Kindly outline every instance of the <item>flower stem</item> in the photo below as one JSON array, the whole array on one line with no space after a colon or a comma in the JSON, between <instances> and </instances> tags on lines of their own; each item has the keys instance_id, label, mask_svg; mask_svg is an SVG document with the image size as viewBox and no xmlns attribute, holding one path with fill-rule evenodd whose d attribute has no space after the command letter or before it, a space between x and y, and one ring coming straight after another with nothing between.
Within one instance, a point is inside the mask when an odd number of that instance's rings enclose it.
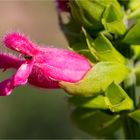
<instances>
[{"instance_id":1,"label":"flower stem","mask_svg":"<svg viewBox=\"0 0 140 140\"><path fill-rule=\"evenodd\" d=\"M133 139L140 138L140 132L139 128L140 130L139 126L140 127L138 122L137 122L128 116L128 113L130 112L125 112L122 114L123 126L126 140L127 139ZM135 97L134 92L135 94L134 86L130 86L132 87L127 87L129 88L125 89L129 96L133 99L134 103L134 106L136 106L136 103L134 97Z\"/></svg>"},{"instance_id":2,"label":"flower stem","mask_svg":"<svg viewBox=\"0 0 140 140\"><path fill-rule=\"evenodd\" d=\"M134 120L133 119L129 117L128 113L130 112L127 111L125 112L124 112L121 114L123 125L125 136L126 139L136 139L140 138L140 127L139 123ZM134 73L131 73L128 78L128 79L125 80L123 84L123 87L124 89L132 100L133 100L134 104L134 109L132 111L136 109L136 104L137 106L136 99L136 94L135 96L136 88L136 81Z\"/></svg>"}]
</instances>

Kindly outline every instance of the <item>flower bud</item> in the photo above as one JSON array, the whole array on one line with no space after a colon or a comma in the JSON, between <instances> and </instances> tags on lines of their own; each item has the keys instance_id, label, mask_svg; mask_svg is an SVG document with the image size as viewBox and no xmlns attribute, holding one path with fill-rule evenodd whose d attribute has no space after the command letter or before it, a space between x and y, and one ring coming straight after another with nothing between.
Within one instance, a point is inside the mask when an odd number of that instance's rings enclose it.
<instances>
[{"instance_id":1,"label":"flower bud","mask_svg":"<svg viewBox=\"0 0 140 140\"><path fill-rule=\"evenodd\" d=\"M69 4L68 5L69 1L70 0L55 0L56 4L58 10L62 12L69 12L70 11Z\"/></svg>"}]
</instances>

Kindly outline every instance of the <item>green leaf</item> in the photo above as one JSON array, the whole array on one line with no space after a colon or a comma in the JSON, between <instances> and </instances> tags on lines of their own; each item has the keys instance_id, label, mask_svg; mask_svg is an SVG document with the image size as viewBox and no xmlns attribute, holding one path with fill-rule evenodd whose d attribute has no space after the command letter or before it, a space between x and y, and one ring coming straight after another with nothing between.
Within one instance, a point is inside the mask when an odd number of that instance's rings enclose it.
<instances>
[{"instance_id":1,"label":"green leaf","mask_svg":"<svg viewBox=\"0 0 140 140\"><path fill-rule=\"evenodd\" d=\"M131 47L133 54L133 59L135 60L140 59L140 45L132 45Z\"/></svg>"},{"instance_id":2,"label":"green leaf","mask_svg":"<svg viewBox=\"0 0 140 140\"><path fill-rule=\"evenodd\" d=\"M74 83L71 83L62 81L60 82L60 86L65 89L68 93L75 95L80 95L87 96L96 95L106 90L109 85L114 81L114 82L119 83L125 79L128 74L129 70L128 69L125 65L119 63L113 62L99 62L91 68L83 78L83 79L78 82Z\"/></svg>"},{"instance_id":3,"label":"green leaf","mask_svg":"<svg viewBox=\"0 0 140 140\"><path fill-rule=\"evenodd\" d=\"M90 49L85 49L77 51L78 53L83 55L87 58L93 63L96 63L97 61L97 59L93 56L89 50Z\"/></svg>"},{"instance_id":4,"label":"green leaf","mask_svg":"<svg viewBox=\"0 0 140 140\"><path fill-rule=\"evenodd\" d=\"M73 96L69 98L69 102L73 104L78 107L86 108L97 109L109 109L113 112L117 112L125 110L129 110L133 108L133 102L124 90L118 85L114 83L113 83L106 89L105 94L105 96L101 95L99 95L95 97L89 97L77 96Z\"/></svg>"},{"instance_id":5,"label":"green leaf","mask_svg":"<svg viewBox=\"0 0 140 140\"><path fill-rule=\"evenodd\" d=\"M102 25L103 24L105 29L111 33L123 35L126 31L126 28L123 22L121 21L107 22L103 17L102 21Z\"/></svg>"},{"instance_id":6,"label":"green leaf","mask_svg":"<svg viewBox=\"0 0 140 140\"><path fill-rule=\"evenodd\" d=\"M131 113L129 113L129 116L135 120L136 121L140 123L140 109L137 110Z\"/></svg>"},{"instance_id":7,"label":"green leaf","mask_svg":"<svg viewBox=\"0 0 140 140\"><path fill-rule=\"evenodd\" d=\"M107 6L103 14L102 20L102 24L103 24L105 29L110 32L116 34L124 35L123 34L125 33L126 29L126 28L123 22L123 11L119 8L114 5L115 4L109 4L111 5Z\"/></svg>"},{"instance_id":8,"label":"green leaf","mask_svg":"<svg viewBox=\"0 0 140 140\"><path fill-rule=\"evenodd\" d=\"M128 19L135 18L139 18L140 16L140 0L129 0L128 9L129 7L129 14L128 12L127 17Z\"/></svg>"},{"instance_id":9,"label":"green leaf","mask_svg":"<svg viewBox=\"0 0 140 140\"><path fill-rule=\"evenodd\" d=\"M139 8L140 4L140 1L138 0L129 0L129 2L128 7L133 11Z\"/></svg>"},{"instance_id":10,"label":"green leaf","mask_svg":"<svg viewBox=\"0 0 140 140\"><path fill-rule=\"evenodd\" d=\"M73 96L69 98L69 102L73 104L78 107L88 108L99 109L109 109L109 108L105 101L105 96L101 95L99 95L95 97L89 97L77 96Z\"/></svg>"},{"instance_id":11,"label":"green leaf","mask_svg":"<svg viewBox=\"0 0 140 140\"><path fill-rule=\"evenodd\" d=\"M122 63L125 63L125 58L116 50L108 39L101 33L98 35L98 37L94 40L89 36L84 28L83 27L83 32L86 38L87 44L92 54L100 61L114 61Z\"/></svg>"},{"instance_id":12,"label":"green leaf","mask_svg":"<svg viewBox=\"0 0 140 140\"><path fill-rule=\"evenodd\" d=\"M77 108L77 109L73 111L71 116L73 121L77 126L77 127L95 137L100 138L104 138L102 137L108 138L112 138L113 133L116 132L117 129L119 129L121 123L119 118L121 117L118 115L110 115L106 113L99 111L97 111L89 109Z\"/></svg>"},{"instance_id":13,"label":"green leaf","mask_svg":"<svg viewBox=\"0 0 140 140\"><path fill-rule=\"evenodd\" d=\"M140 8L139 8L134 11L128 14L127 17L129 19L135 18L139 18L140 16Z\"/></svg>"},{"instance_id":14,"label":"green leaf","mask_svg":"<svg viewBox=\"0 0 140 140\"><path fill-rule=\"evenodd\" d=\"M136 45L140 45L140 19L127 33L124 38L123 42L129 44Z\"/></svg>"},{"instance_id":15,"label":"green leaf","mask_svg":"<svg viewBox=\"0 0 140 140\"><path fill-rule=\"evenodd\" d=\"M92 55L84 41L81 41L79 38L79 42L77 39L78 42L76 42L70 46L69 45L69 49L75 51L80 54L85 56L87 58L92 62L94 63L97 62L96 58Z\"/></svg>"},{"instance_id":16,"label":"green leaf","mask_svg":"<svg viewBox=\"0 0 140 140\"><path fill-rule=\"evenodd\" d=\"M106 104L107 103L109 107L112 112L118 112L124 110L129 110L133 108L133 101L131 99L123 89L118 85L114 83L112 83L107 89L105 92L106 98L105 96L106 100Z\"/></svg>"}]
</instances>

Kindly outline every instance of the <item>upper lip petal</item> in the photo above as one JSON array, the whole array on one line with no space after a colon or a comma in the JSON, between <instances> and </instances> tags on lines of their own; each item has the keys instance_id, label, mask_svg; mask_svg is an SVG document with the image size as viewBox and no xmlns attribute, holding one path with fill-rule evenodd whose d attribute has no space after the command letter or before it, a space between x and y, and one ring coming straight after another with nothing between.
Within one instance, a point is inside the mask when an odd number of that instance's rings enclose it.
<instances>
[{"instance_id":1,"label":"upper lip petal","mask_svg":"<svg viewBox=\"0 0 140 140\"><path fill-rule=\"evenodd\" d=\"M35 55L37 51L36 50L35 45L31 42L23 35L22 35L19 33L11 33L7 34L3 39L3 43L5 44L5 46L11 49L21 53L22 54L31 56Z\"/></svg>"}]
</instances>

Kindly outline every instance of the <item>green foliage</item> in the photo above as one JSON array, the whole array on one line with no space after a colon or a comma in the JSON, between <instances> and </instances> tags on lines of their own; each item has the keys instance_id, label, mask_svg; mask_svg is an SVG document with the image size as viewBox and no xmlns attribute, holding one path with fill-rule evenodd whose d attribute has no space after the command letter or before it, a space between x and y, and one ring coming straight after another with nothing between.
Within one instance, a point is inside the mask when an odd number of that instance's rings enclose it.
<instances>
[{"instance_id":1,"label":"green foliage","mask_svg":"<svg viewBox=\"0 0 140 140\"><path fill-rule=\"evenodd\" d=\"M129 0L129 2L128 7L130 11L129 11L127 16L128 16L129 19L134 18L139 18L140 16L140 1L138 0Z\"/></svg>"},{"instance_id":2,"label":"green foliage","mask_svg":"<svg viewBox=\"0 0 140 140\"><path fill-rule=\"evenodd\" d=\"M133 102L124 90L118 85L114 83L112 83L107 89L105 92L106 98L106 103L107 103L109 107L112 112L118 112L124 110L131 110L133 107Z\"/></svg>"},{"instance_id":3,"label":"green foliage","mask_svg":"<svg viewBox=\"0 0 140 140\"><path fill-rule=\"evenodd\" d=\"M128 43L126 44L139 45L140 43L140 31L139 33L140 25L140 20L131 28L130 29L125 36L123 40L123 42Z\"/></svg>"},{"instance_id":4,"label":"green foliage","mask_svg":"<svg viewBox=\"0 0 140 140\"><path fill-rule=\"evenodd\" d=\"M101 29L102 27L100 22L101 16L104 10L104 8L100 3L96 1L92 1L88 0L86 1L80 0L76 0L74 1L70 1L70 5L72 14L75 20L84 26L88 28L94 29L97 30Z\"/></svg>"},{"instance_id":5,"label":"green foliage","mask_svg":"<svg viewBox=\"0 0 140 140\"><path fill-rule=\"evenodd\" d=\"M90 134L99 138L101 137L112 138L113 133L119 128L121 123L119 117L121 116L117 115L114 115L108 114L104 112L95 110L80 108L78 108L72 112L72 119L77 126L81 129Z\"/></svg>"},{"instance_id":6,"label":"green foliage","mask_svg":"<svg viewBox=\"0 0 140 140\"><path fill-rule=\"evenodd\" d=\"M76 108L74 112L72 113L72 117L77 126L86 132L97 137L105 137L110 138L112 133L120 126L120 117L126 131L126 138L140 138L140 127L136 121L140 122L140 111L136 109L138 103L136 102L135 87L136 85L140 85L140 0L129 0L125 1L119 0L71 0L69 3L70 6L69 21L67 24L60 20L60 24L66 36L69 43L69 48L85 56L91 62L93 67L89 70L81 80L75 83L72 83L60 81L60 86L66 91L73 96L69 98L69 102L73 104Z\"/></svg>"},{"instance_id":7,"label":"green foliage","mask_svg":"<svg viewBox=\"0 0 140 140\"><path fill-rule=\"evenodd\" d=\"M83 29L83 31L85 35L88 47L91 52L96 59L100 61L114 61L122 63L125 63L125 58L115 49L111 43L103 34L104 33L101 33L97 36L95 40L92 39L87 33L85 29Z\"/></svg>"},{"instance_id":8,"label":"green foliage","mask_svg":"<svg viewBox=\"0 0 140 140\"><path fill-rule=\"evenodd\" d=\"M88 28L91 30L99 30L103 29L103 27L112 33L124 34L125 30L125 27L123 23L123 12L117 0L108 0L110 1L104 0L93 0L95 1L89 0L85 0L87 1L81 0L73 0L75 1L70 1L71 12L73 17L74 17L75 21L79 23L86 28Z\"/></svg>"},{"instance_id":9,"label":"green foliage","mask_svg":"<svg viewBox=\"0 0 140 140\"><path fill-rule=\"evenodd\" d=\"M113 112L117 112L125 110L131 110L133 107L133 102L124 90L118 85L114 83L112 83L106 90L104 94L105 95L98 95L94 97L75 96L69 98L69 102L73 104L78 107L86 108L97 109L109 110Z\"/></svg>"},{"instance_id":10,"label":"green foliage","mask_svg":"<svg viewBox=\"0 0 140 140\"><path fill-rule=\"evenodd\" d=\"M132 45L131 47L133 55L133 59L136 60L140 60L140 45Z\"/></svg>"},{"instance_id":11,"label":"green foliage","mask_svg":"<svg viewBox=\"0 0 140 140\"><path fill-rule=\"evenodd\" d=\"M109 109L109 108L105 101L105 96L103 95L97 95L99 96L91 97L77 96L73 96L69 98L69 102L78 107L86 108L97 109Z\"/></svg>"},{"instance_id":12,"label":"green foliage","mask_svg":"<svg viewBox=\"0 0 140 140\"><path fill-rule=\"evenodd\" d=\"M140 1L138 0L129 0L129 2L128 7L133 11L138 9L140 5Z\"/></svg>"},{"instance_id":13,"label":"green foliage","mask_svg":"<svg viewBox=\"0 0 140 140\"><path fill-rule=\"evenodd\" d=\"M136 64L134 70L135 76L136 74L136 82L139 87L140 85L140 62L139 62L137 63Z\"/></svg>"},{"instance_id":14,"label":"green foliage","mask_svg":"<svg viewBox=\"0 0 140 140\"><path fill-rule=\"evenodd\" d=\"M140 109L137 110L129 114L129 116L135 120L136 121L140 123Z\"/></svg>"},{"instance_id":15,"label":"green foliage","mask_svg":"<svg viewBox=\"0 0 140 140\"><path fill-rule=\"evenodd\" d=\"M116 6L112 4L108 6L107 6L103 14L102 20L102 24L103 24L105 29L111 33L123 35L125 33L126 29L126 28L123 22L123 14L122 10L119 9L121 8L115 7Z\"/></svg>"}]
</instances>

